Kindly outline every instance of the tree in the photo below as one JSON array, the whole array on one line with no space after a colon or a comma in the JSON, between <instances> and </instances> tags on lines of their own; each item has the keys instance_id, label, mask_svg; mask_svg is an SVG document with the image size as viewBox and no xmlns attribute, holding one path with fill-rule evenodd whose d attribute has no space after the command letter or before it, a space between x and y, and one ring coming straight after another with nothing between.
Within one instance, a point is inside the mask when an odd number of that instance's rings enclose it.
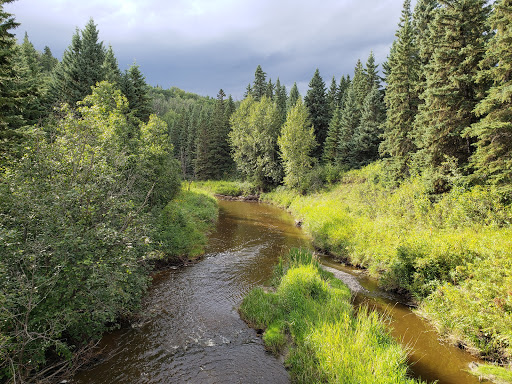
<instances>
[{"instance_id":1,"label":"tree","mask_svg":"<svg viewBox=\"0 0 512 384\"><path fill-rule=\"evenodd\" d=\"M105 54L104 60L102 65L104 76L104 80L105 80L119 87L121 80L121 72L119 69L118 62L116 58L111 45L110 44Z\"/></svg>"},{"instance_id":2,"label":"tree","mask_svg":"<svg viewBox=\"0 0 512 384\"><path fill-rule=\"evenodd\" d=\"M148 86L145 80L145 78L140 71L139 66L134 64L122 75L121 82L121 90L128 100L131 111L136 118L143 122L147 122L151 113L151 106L148 91Z\"/></svg>"},{"instance_id":3,"label":"tree","mask_svg":"<svg viewBox=\"0 0 512 384\"><path fill-rule=\"evenodd\" d=\"M336 105L340 107L343 107L343 103L346 92L351 82L350 75L345 76L347 77L343 76L341 77L340 82L338 87L338 91L336 97Z\"/></svg>"},{"instance_id":4,"label":"tree","mask_svg":"<svg viewBox=\"0 0 512 384\"><path fill-rule=\"evenodd\" d=\"M229 122L230 114L228 114L224 91L220 88L213 112L211 123L212 127L211 148L210 150L212 155L210 159L210 166L212 170L211 174L213 179L220 179L228 174L229 171L233 169L233 165L230 153L230 148L228 140L228 136L230 129Z\"/></svg>"},{"instance_id":5,"label":"tree","mask_svg":"<svg viewBox=\"0 0 512 384\"><path fill-rule=\"evenodd\" d=\"M333 75L331 82L331 84L329 90L327 94L327 100L329 107L329 113L330 117L332 117L336 108L338 105L338 87L334 76Z\"/></svg>"},{"instance_id":6,"label":"tree","mask_svg":"<svg viewBox=\"0 0 512 384\"><path fill-rule=\"evenodd\" d=\"M288 112L286 121L278 138L278 143L281 157L283 161L285 175L284 180L285 185L291 188L297 188L303 185L305 177L312 167L315 159L310 155L316 146L314 130L309 120L309 112L300 99L293 108Z\"/></svg>"},{"instance_id":7,"label":"tree","mask_svg":"<svg viewBox=\"0 0 512 384\"><path fill-rule=\"evenodd\" d=\"M0 0L0 153L2 154L0 162L0 169L5 166L4 161L16 152L16 148L20 140L20 135L16 130L23 122L18 109L19 96L17 91L16 78L14 67L14 48L16 43L14 36L10 31L19 25L10 13L5 12L3 6L12 2L14 0Z\"/></svg>"},{"instance_id":8,"label":"tree","mask_svg":"<svg viewBox=\"0 0 512 384\"><path fill-rule=\"evenodd\" d=\"M299 92L298 89L296 82L295 81L293 86L292 86L288 100L288 107L287 105L288 110L289 110L294 107L297 102L301 97Z\"/></svg>"},{"instance_id":9,"label":"tree","mask_svg":"<svg viewBox=\"0 0 512 384\"><path fill-rule=\"evenodd\" d=\"M286 88L283 84L282 86L279 79L279 77L276 82L276 87L275 100L277 107L278 110L281 116L282 123L284 123L286 119L287 109L287 95Z\"/></svg>"},{"instance_id":10,"label":"tree","mask_svg":"<svg viewBox=\"0 0 512 384\"><path fill-rule=\"evenodd\" d=\"M412 154L416 151L413 134L413 126L419 103L419 96L417 92L417 86L419 79L420 64L418 56L418 52L415 42L415 34L412 23L412 17L410 7L410 0L405 0L395 42L387 62L388 68L388 74L386 79L387 85L384 101L386 105L386 118L384 126L384 139L380 148L381 154L391 156L389 168L393 169L397 178L406 177L409 173L409 168Z\"/></svg>"},{"instance_id":11,"label":"tree","mask_svg":"<svg viewBox=\"0 0 512 384\"><path fill-rule=\"evenodd\" d=\"M417 133L420 162L426 166L436 169L446 162L455 163L461 169L466 165L471 153L471 141L461 136L464 129L478 120L473 111L477 103L482 90L476 82L476 75L479 63L483 57L485 43L489 36L486 24L489 8L484 0L444 0L439 2L441 6L435 10L435 18L430 26L432 35L436 37L432 57L426 67L426 88L422 96L425 102L421 105L417 119ZM444 182L440 180L441 185L436 186L437 191L444 190Z\"/></svg>"},{"instance_id":12,"label":"tree","mask_svg":"<svg viewBox=\"0 0 512 384\"><path fill-rule=\"evenodd\" d=\"M45 46L42 54L40 58L41 65L43 73L44 72L50 74L58 64L58 59L54 57L49 47Z\"/></svg>"},{"instance_id":13,"label":"tree","mask_svg":"<svg viewBox=\"0 0 512 384\"><path fill-rule=\"evenodd\" d=\"M328 134L325 142L323 156L323 162L330 164L335 164L339 157L338 151L338 147L340 139L341 123L342 113L343 109L341 107L337 107L330 122L329 127Z\"/></svg>"},{"instance_id":14,"label":"tree","mask_svg":"<svg viewBox=\"0 0 512 384\"><path fill-rule=\"evenodd\" d=\"M267 91L268 85L266 82L266 74L262 69L260 65L258 65L255 72L255 76L251 92L252 97L253 96L254 100L258 101L262 99L263 96L265 96Z\"/></svg>"},{"instance_id":15,"label":"tree","mask_svg":"<svg viewBox=\"0 0 512 384\"><path fill-rule=\"evenodd\" d=\"M512 182L512 55L510 49L512 42L512 0L500 0L494 4L494 11L490 18L491 26L495 33L491 38L486 48L485 56L480 65L482 69L478 75L478 82L485 83L489 80L493 82L484 99L477 104L474 111L482 119L465 130L465 135L477 138L476 150L471 159L471 164L474 168L476 176L504 188L508 188L509 193Z\"/></svg>"},{"instance_id":16,"label":"tree","mask_svg":"<svg viewBox=\"0 0 512 384\"><path fill-rule=\"evenodd\" d=\"M378 159L379 157L379 145L381 141L382 125L385 115L381 92L375 84L367 96L363 105L363 109L361 115L360 123L354 134L353 140L354 148L354 161L358 163L358 166L363 166Z\"/></svg>"},{"instance_id":17,"label":"tree","mask_svg":"<svg viewBox=\"0 0 512 384\"><path fill-rule=\"evenodd\" d=\"M344 165L350 167L355 167L358 163L354 156L354 135L359 127L360 121L361 113L356 94L357 90L353 87L354 81L347 91L343 109L341 113L338 140L338 156L337 160L338 164Z\"/></svg>"},{"instance_id":18,"label":"tree","mask_svg":"<svg viewBox=\"0 0 512 384\"><path fill-rule=\"evenodd\" d=\"M272 100L274 99L274 95L275 87L272 82L271 79L269 79L266 90L265 94L267 98L271 99Z\"/></svg>"},{"instance_id":19,"label":"tree","mask_svg":"<svg viewBox=\"0 0 512 384\"><path fill-rule=\"evenodd\" d=\"M311 121L315 130L315 136L318 146L315 151L314 155L316 158L320 158L325 140L327 136L327 132L330 119L330 114L328 102L326 95L325 83L323 81L317 68L309 84L309 89L304 99L304 103L309 112Z\"/></svg>"},{"instance_id":20,"label":"tree","mask_svg":"<svg viewBox=\"0 0 512 384\"><path fill-rule=\"evenodd\" d=\"M282 178L282 174L277 147L277 139L280 128L280 117L276 106L270 99L263 97L260 102L255 101L251 96L243 100L238 110L231 116L231 125L232 129L229 135L234 160L239 170L260 188L264 189L279 182Z\"/></svg>"}]
</instances>

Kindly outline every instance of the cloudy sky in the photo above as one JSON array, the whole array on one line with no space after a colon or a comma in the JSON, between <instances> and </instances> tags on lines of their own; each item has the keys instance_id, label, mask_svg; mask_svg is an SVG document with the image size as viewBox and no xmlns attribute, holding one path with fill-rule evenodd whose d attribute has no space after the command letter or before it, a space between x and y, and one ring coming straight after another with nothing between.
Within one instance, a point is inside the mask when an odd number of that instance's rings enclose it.
<instances>
[{"instance_id":1,"label":"cloudy sky","mask_svg":"<svg viewBox=\"0 0 512 384\"><path fill-rule=\"evenodd\" d=\"M386 59L395 32L403 4L401 0L191 0L19 0L5 6L6 11L13 13L21 25L16 32L21 40L26 31L37 50L49 45L55 57L61 58L76 28L83 28L92 16L98 27L101 41L112 45L122 71L135 61L140 66L148 83L166 88L173 86L203 95L215 96L220 88L240 100L247 84L253 80L256 67L259 63L274 83L278 76L287 89L296 81L302 94L306 92L309 81L317 67L328 87L333 75L338 79L345 74L351 74L358 57L365 61L372 50L379 64Z\"/></svg>"}]
</instances>

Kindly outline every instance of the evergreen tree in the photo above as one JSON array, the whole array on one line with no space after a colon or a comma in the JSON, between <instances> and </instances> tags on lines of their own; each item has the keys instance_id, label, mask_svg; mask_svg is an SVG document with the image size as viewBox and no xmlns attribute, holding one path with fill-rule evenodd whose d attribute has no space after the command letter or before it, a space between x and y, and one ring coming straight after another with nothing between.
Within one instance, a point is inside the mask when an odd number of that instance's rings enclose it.
<instances>
[{"instance_id":1,"label":"evergreen tree","mask_svg":"<svg viewBox=\"0 0 512 384\"><path fill-rule=\"evenodd\" d=\"M353 141L354 160L359 166L363 166L378 159L379 155L379 145L381 141L382 125L385 115L381 92L375 84L367 96L363 105L363 109L361 115L360 123L354 134Z\"/></svg>"},{"instance_id":2,"label":"evergreen tree","mask_svg":"<svg viewBox=\"0 0 512 384\"><path fill-rule=\"evenodd\" d=\"M299 94L298 88L296 82L294 82L294 84L291 89L290 92L288 100L288 104L287 109L289 110L294 107L298 100L301 99L300 92Z\"/></svg>"},{"instance_id":3,"label":"evergreen tree","mask_svg":"<svg viewBox=\"0 0 512 384\"><path fill-rule=\"evenodd\" d=\"M276 82L276 89L275 100L277 107L278 110L282 118L281 120L283 124L284 123L286 119L287 109L287 97L286 88L283 84L282 86L279 79L279 77Z\"/></svg>"},{"instance_id":4,"label":"evergreen tree","mask_svg":"<svg viewBox=\"0 0 512 384\"><path fill-rule=\"evenodd\" d=\"M203 109L201 112L195 141L196 147L196 155L194 165L195 177L200 180L207 180L213 178L213 174L211 164L210 146L212 133L211 132L210 116L207 110Z\"/></svg>"},{"instance_id":5,"label":"evergreen tree","mask_svg":"<svg viewBox=\"0 0 512 384\"><path fill-rule=\"evenodd\" d=\"M258 65L255 72L255 76L251 92L252 97L253 96L254 100L259 101L266 94L268 85L267 86L266 79L266 74L262 69L260 65Z\"/></svg>"},{"instance_id":6,"label":"evergreen tree","mask_svg":"<svg viewBox=\"0 0 512 384\"><path fill-rule=\"evenodd\" d=\"M266 91L265 93L266 97L272 100L274 99L274 94L275 88L270 78L269 81L267 85Z\"/></svg>"},{"instance_id":7,"label":"evergreen tree","mask_svg":"<svg viewBox=\"0 0 512 384\"><path fill-rule=\"evenodd\" d=\"M361 111L363 104L365 98L368 92L368 86L369 82L364 69L361 61L359 59L354 70L354 74L353 78L351 82L351 87L353 91L355 99L355 104L358 110Z\"/></svg>"},{"instance_id":8,"label":"evergreen tree","mask_svg":"<svg viewBox=\"0 0 512 384\"><path fill-rule=\"evenodd\" d=\"M492 28L495 32L487 46L484 59L481 64L482 70L479 74L479 81L485 83L488 79L492 81L492 85L484 99L479 102L475 109L476 115L484 117L479 121L466 130L466 135L477 138L476 151L471 158L471 162L478 177L508 189L507 193L511 191L512 179L512 78L512 19L512 0L499 0L494 5L494 11L490 19Z\"/></svg>"},{"instance_id":9,"label":"evergreen tree","mask_svg":"<svg viewBox=\"0 0 512 384\"><path fill-rule=\"evenodd\" d=\"M4 162L10 154L14 152L20 137L16 130L23 122L18 109L19 103L19 96L16 81L16 74L14 68L14 48L16 44L14 36L10 31L18 26L13 16L4 10L4 4L9 4L14 0L0 0L0 155L0 167L5 166Z\"/></svg>"},{"instance_id":10,"label":"evergreen tree","mask_svg":"<svg viewBox=\"0 0 512 384\"><path fill-rule=\"evenodd\" d=\"M354 158L354 136L359 126L361 115L361 110L358 104L357 89L353 86L355 83L354 81L347 91L345 98L344 106L341 114L338 138L338 154L337 163L350 167L354 167L358 164L357 159Z\"/></svg>"},{"instance_id":11,"label":"evergreen tree","mask_svg":"<svg viewBox=\"0 0 512 384\"><path fill-rule=\"evenodd\" d=\"M413 126L419 103L419 96L417 92L417 85L419 78L419 69L420 65L417 48L415 44L415 38L410 7L410 0L405 0L401 17L394 44L387 63L388 68L386 93L384 99L386 106L386 119L384 127L384 138L380 150L382 154L391 156L390 168L394 170L396 178L406 177L409 172L411 156L416 150L413 134Z\"/></svg>"},{"instance_id":12,"label":"evergreen tree","mask_svg":"<svg viewBox=\"0 0 512 384\"><path fill-rule=\"evenodd\" d=\"M246 88L246 90L243 96L245 98L246 98L251 95L252 95L252 88L250 83L249 83Z\"/></svg>"},{"instance_id":13,"label":"evergreen tree","mask_svg":"<svg viewBox=\"0 0 512 384\"><path fill-rule=\"evenodd\" d=\"M416 125L418 144L421 149L419 160L425 165L435 169L446 162L455 163L460 167L465 165L471 153L471 142L462 136L463 129L478 121L473 111L481 91L475 81L479 62L482 60L485 42L488 36L486 21L489 10L485 0L442 0L435 12L435 17L431 25L431 32L435 37L432 57L426 68L426 88L422 97L426 101L420 108ZM445 190L444 181L438 180L442 183L435 187L437 191Z\"/></svg>"},{"instance_id":14,"label":"evergreen tree","mask_svg":"<svg viewBox=\"0 0 512 384\"><path fill-rule=\"evenodd\" d=\"M128 100L131 111L136 118L143 122L147 122L151 113L151 108L148 90L148 86L145 80L145 78L140 71L138 65L134 64L122 75L121 82L121 90Z\"/></svg>"},{"instance_id":15,"label":"evergreen tree","mask_svg":"<svg viewBox=\"0 0 512 384\"><path fill-rule=\"evenodd\" d=\"M327 94L327 100L329 107L329 116L332 117L336 108L338 105L338 87L334 76L333 75L331 82L331 84L329 90Z\"/></svg>"},{"instance_id":16,"label":"evergreen tree","mask_svg":"<svg viewBox=\"0 0 512 384\"><path fill-rule=\"evenodd\" d=\"M45 46L42 54L40 58L41 65L42 69L42 71L47 73L51 73L57 65L58 63L58 59L54 57L49 47Z\"/></svg>"},{"instance_id":17,"label":"evergreen tree","mask_svg":"<svg viewBox=\"0 0 512 384\"><path fill-rule=\"evenodd\" d=\"M366 78L367 86L366 90L365 97L372 91L374 87L380 88L380 78L378 74L378 66L375 62L375 58L373 52L371 52L368 58L364 72Z\"/></svg>"},{"instance_id":18,"label":"evergreen tree","mask_svg":"<svg viewBox=\"0 0 512 384\"><path fill-rule=\"evenodd\" d=\"M349 87L351 82L350 75L345 76L347 77L343 76L341 77L336 97L336 105L342 108L343 106L343 102L346 92Z\"/></svg>"},{"instance_id":19,"label":"evergreen tree","mask_svg":"<svg viewBox=\"0 0 512 384\"><path fill-rule=\"evenodd\" d=\"M291 188L299 188L303 185L305 177L312 167L314 163L314 159L311 155L316 145L314 130L309 120L309 112L300 99L287 115L286 121L278 138L278 143L281 157L283 161L285 175L284 180L285 185Z\"/></svg>"},{"instance_id":20,"label":"evergreen tree","mask_svg":"<svg viewBox=\"0 0 512 384\"><path fill-rule=\"evenodd\" d=\"M327 138L324 145L323 160L326 163L332 164L334 165L337 161L339 157L338 151L338 147L340 139L341 121L342 114L343 108L338 106L335 110L334 114L330 121Z\"/></svg>"},{"instance_id":21,"label":"evergreen tree","mask_svg":"<svg viewBox=\"0 0 512 384\"><path fill-rule=\"evenodd\" d=\"M103 66L105 57L105 50L102 42L99 41L99 32L96 25L91 18L81 33L81 47L79 59L80 75L80 80L86 90L86 94L84 96L90 93L92 88L99 82L105 79Z\"/></svg>"},{"instance_id":22,"label":"evergreen tree","mask_svg":"<svg viewBox=\"0 0 512 384\"><path fill-rule=\"evenodd\" d=\"M311 121L315 130L315 136L318 146L315 151L314 156L319 159L322 153L323 147L327 134L330 118L330 113L326 93L325 84L317 68L309 84L309 89L304 99L304 103L308 109Z\"/></svg>"},{"instance_id":23,"label":"evergreen tree","mask_svg":"<svg viewBox=\"0 0 512 384\"><path fill-rule=\"evenodd\" d=\"M230 154L230 148L228 140L228 136L230 128L228 119L231 116L227 114L227 108L224 91L221 88L218 94L213 113L211 122L212 126L212 132L213 136L211 140L211 159L210 159L212 170L212 178L219 179L226 176L229 171L233 168L233 164Z\"/></svg>"},{"instance_id":24,"label":"evergreen tree","mask_svg":"<svg viewBox=\"0 0 512 384\"><path fill-rule=\"evenodd\" d=\"M111 45L110 44L105 54L104 60L102 66L104 75L104 79L114 85L119 86L121 81L121 72L119 68L117 59L116 58Z\"/></svg>"}]
</instances>

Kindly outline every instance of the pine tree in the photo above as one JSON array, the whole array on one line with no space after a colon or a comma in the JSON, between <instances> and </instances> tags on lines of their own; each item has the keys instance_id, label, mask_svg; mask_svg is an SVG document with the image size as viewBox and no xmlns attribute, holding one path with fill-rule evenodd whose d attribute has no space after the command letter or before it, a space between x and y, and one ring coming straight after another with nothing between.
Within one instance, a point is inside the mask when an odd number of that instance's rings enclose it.
<instances>
[{"instance_id":1,"label":"pine tree","mask_svg":"<svg viewBox=\"0 0 512 384\"><path fill-rule=\"evenodd\" d=\"M330 119L330 113L326 93L325 84L317 68L309 84L309 89L304 99L304 103L308 109L311 121L315 130L315 136L318 146L313 154L316 158L320 158L323 150L323 146L326 138Z\"/></svg>"},{"instance_id":2,"label":"pine tree","mask_svg":"<svg viewBox=\"0 0 512 384\"><path fill-rule=\"evenodd\" d=\"M99 36L99 31L91 18L81 33L81 47L79 59L80 75L80 80L87 90L85 95L90 94L92 87L105 79L103 66L105 57L105 50L103 46L103 43L98 40Z\"/></svg>"},{"instance_id":3,"label":"pine tree","mask_svg":"<svg viewBox=\"0 0 512 384\"><path fill-rule=\"evenodd\" d=\"M477 138L476 150L471 159L471 163L475 170L475 174L480 178L489 181L502 187L506 187L510 193L512 182L512 53L512 0L500 0L494 4L494 11L490 18L491 26L495 33L487 46L485 56L481 64L482 70L479 74L479 81L485 83L488 79L492 81L492 85L484 99L479 102L475 109L475 113L483 118L466 130L466 135Z\"/></svg>"},{"instance_id":4,"label":"pine tree","mask_svg":"<svg viewBox=\"0 0 512 384\"><path fill-rule=\"evenodd\" d=\"M489 10L485 0L442 0L440 8L436 9L434 19L431 25L431 32L435 37L432 57L426 68L426 88L422 97L426 101L420 108L416 125L418 144L421 149L419 159L426 166L436 169L445 162L456 163L460 167L465 166L471 153L471 141L462 137L463 130L478 120L473 111L481 91L475 81L479 63L482 59L485 42L488 36L486 21ZM445 190L444 182L434 187L439 191Z\"/></svg>"},{"instance_id":5,"label":"pine tree","mask_svg":"<svg viewBox=\"0 0 512 384\"><path fill-rule=\"evenodd\" d=\"M255 72L255 76L251 92L252 97L253 96L254 100L259 101L265 95L267 91L266 74L262 69L260 65L258 65Z\"/></svg>"},{"instance_id":6,"label":"pine tree","mask_svg":"<svg viewBox=\"0 0 512 384\"><path fill-rule=\"evenodd\" d=\"M227 115L227 108L224 91L221 88L218 94L213 113L211 122L212 126L211 150L211 159L210 159L212 170L211 174L213 179L220 179L223 177L233 168L230 153L230 148L228 140L229 128L229 120L226 119L231 117Z\"/></svg>"},{"instance_id":7,"label":"pine tree","mask_svg":"<svg viewBox=\"0 0 512 384\"><path fill-rule=\"evenodd\" d=\"M410 7L410 0L405 0L401 17L394 44L387 63L388 68L386 93L384 99L386 106L386 119L384 127L384 138L380 150L382 154L391 156L390 167L395 173L397 179L408 176L411 156L416 150L413 134L413 126L419 103L419 96L417 92L417 84L419 80L419 71L420 65L417 48L415 44L415 35L412 23L412 17Z\"/></svg>"},{"instance_id":8,"label":"pine tree","mask_svg":"<svg viewBox=\"0 0 512 384\"><path fill-rule=\"evenodd\" d=\"M286 121L277 140L283 162L285 175L284 180L285 185L291 188L302 188L305 177L312 167L315 159L311 155L316 145L314 130L309 120L309 112L300 99L287 115Z\"/></svg>"},{"instance_id":9,"label":"pine tree","mask_svg":"<svg viewBox=\"0 0 512 384\"><path fill-rule=\"evenodd\" d=\"M296 82L294 82L294 84L291 89L290 92L288 100L288 104L287 109L289 110L294 107L298 100L301 99L300 92L299 94L298 88Z\"/></svg>"},{"instance_id":10,"label":"pine tree","mask_svg":"<svg viewBox=\"0 0 512 384\"><path fill-rule=\"evenodd\" d=\"M375 63L375 58L373 52L371 52L368 58L364 72L366 80L367 86L366 90L365 97L372 91L374 87L380 88L380 78L378 74L378 64Z\"/></svg>"},{"instance_id":11,"label":"pine tree","mask_svg":"<svg viewBox=\"0 0 512 384\"><path fill-rule=\"evenodd\" d=\"M354 74L353 78L351 82L351 87L353 91L355 99L355 104L358 110L361 111L364 101L368 92L368 86L369 82L362 64L361 60L358 60L356 66L354 70Z\"/></svg>"}]
</instances>

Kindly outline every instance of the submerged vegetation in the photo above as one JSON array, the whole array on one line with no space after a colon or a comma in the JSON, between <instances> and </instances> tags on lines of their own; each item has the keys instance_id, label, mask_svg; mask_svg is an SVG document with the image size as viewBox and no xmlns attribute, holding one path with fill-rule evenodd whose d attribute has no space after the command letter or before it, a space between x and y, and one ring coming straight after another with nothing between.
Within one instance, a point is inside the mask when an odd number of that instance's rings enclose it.
<instances>
[{"instance_id":1,"label":"submerged vegetation","mask_svg":"<svg viewBox=\"0 0 512 384\"><path fill-rule=\"evenodd\" d=\"M255 288L245 298L240 308L243 318L253 327L264 330L263 339L267 348L275 354L286 354L285 362L291 373L293 382L308 383L416 383L416 381L407 377L406 352L390 336L380 317L375 313L362 309L355 315L351 302L351 294L347 287L329 273L322 270L312 254L308 251L295 249L290 251L285 262L281 261L275 271L274 289L268 293L262 288Z\"/></svg>"}]
</instances>

